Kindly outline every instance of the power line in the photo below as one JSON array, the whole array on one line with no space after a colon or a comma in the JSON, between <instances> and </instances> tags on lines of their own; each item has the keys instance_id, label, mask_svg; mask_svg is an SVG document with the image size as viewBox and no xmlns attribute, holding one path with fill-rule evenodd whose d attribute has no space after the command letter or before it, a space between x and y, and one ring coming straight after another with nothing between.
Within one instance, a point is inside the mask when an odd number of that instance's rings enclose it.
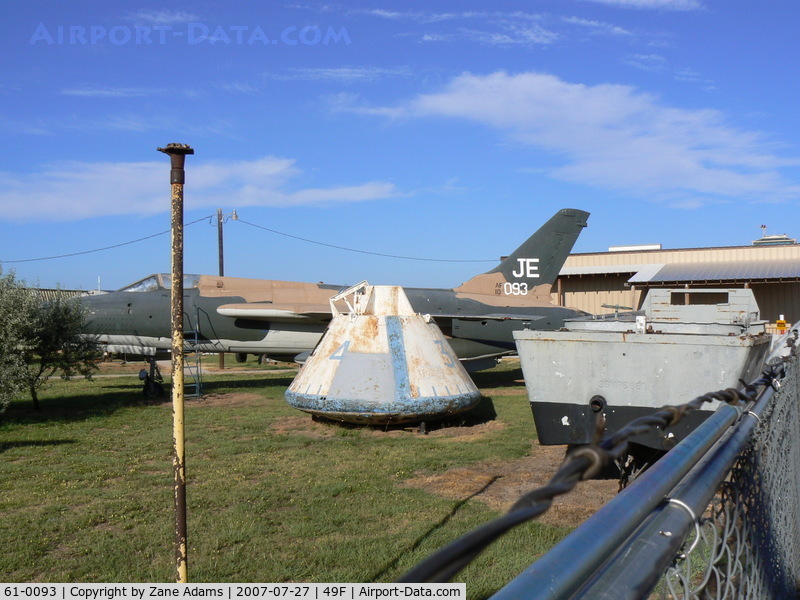
<instances>
[{"instance_id":1,"label":"power line","mask_svg":"<svg viewBox=\"0 0 800 600\"><path fill-rule=\"evenodd\" d=\"M345 251L376 256L407 260L434 262L461 263L497 262L496 260L486 259L444 259L403 256L350 248L332 244L317 241L293 235L272 229L243 220L240 216L237 222L272 233L286 237L309 243Z\"/></svg>"},{"instance_id":2,"label":"power line","mask_svg":"<svg viewBox=\"0 0 800 600\"><path fill-rule=\"evenodd\" d=\"M117 248L137 243L170 233L171 229L133 240L113 245L95 249L65 254L53 256L26 259L12 260L0 260L0 264L21 263L50 260L70 257L94 253ZM188 226L202 221L211 219L213 215L209 215L183 225Z\"/></svg>"},{"instance_id":3,"label":"power line","mask_svg":"<svg viewBox=\"0 0 800 600\"><path fill-rule=\"evenodd\" d=\"M238 222L278 235L305 242L344 251L369 255L398 259L431 262L464 263L496 262L496 260L486 259L443 259L397 255L357 249L327 243L309 239L268 228L239 218ZM160 232L136 239L112 245L94 249L52 256L12 260L0 260L0 264L15 264L51 260L77 256L100 252L134 244L168 234L170 230ZM208 215L185 224L185 226L212 219L214 215Z\"/></svg>"}]
</instances>

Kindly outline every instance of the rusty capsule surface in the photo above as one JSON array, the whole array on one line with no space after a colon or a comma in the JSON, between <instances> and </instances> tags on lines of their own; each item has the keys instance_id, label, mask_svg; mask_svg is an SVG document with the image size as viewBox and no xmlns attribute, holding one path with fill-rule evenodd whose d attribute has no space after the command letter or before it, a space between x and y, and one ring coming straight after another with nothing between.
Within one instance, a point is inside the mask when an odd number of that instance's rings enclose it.
<instances>
[{"instance_id":1,"label":"rusty capsule surface","mask_svg":"<svg viewBox=\"0 0 800 600\"><path fill-rule=\"evenodd\" d=\"M418 422L447 416L473 408L480 401L481 395L455 355L446 339L432 319L414 313L402 288L394 286L372 286L361 284L332 298L333 319L322 339L287 390L285 397L290 406L317 416L340 421L376 425ZM336 304L343 300L348 308L341 311Z\"/></svg>"}]
</instances>

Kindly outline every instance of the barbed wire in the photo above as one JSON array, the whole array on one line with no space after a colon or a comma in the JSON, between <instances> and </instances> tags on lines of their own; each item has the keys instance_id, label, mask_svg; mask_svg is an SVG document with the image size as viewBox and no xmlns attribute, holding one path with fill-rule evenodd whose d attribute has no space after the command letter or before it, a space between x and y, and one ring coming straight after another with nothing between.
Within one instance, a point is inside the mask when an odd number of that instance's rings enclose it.
<instances>
[{"instance_id":1,"label":"barbed wire","mask_svg":"<svg viewBox=\"0 0 800 600\"><path fill-rule=\"evenodd\" d=\"M521 496L505 515L474 530L436 552L398 579L398 583L443 583L448 581L477 557L484 549L501 536L513 528L537 517L548 510L556 497L572 491L581 480L589 479L605 467L626 454L629 442L636 436L678 424L686 414L699 409L707 402L719 401L735 406L754 401L759 388L763 386L777 386L781 365L773 365L763 373L761 377L749 384L740 380L744 390L730 388L702 395L682 405L665 406L650 415L635 419L619 430L600 440L604 426L604 418L601 412L597 415L594 442L570 452L547 484Z\"/></svg>"}]
</instances>

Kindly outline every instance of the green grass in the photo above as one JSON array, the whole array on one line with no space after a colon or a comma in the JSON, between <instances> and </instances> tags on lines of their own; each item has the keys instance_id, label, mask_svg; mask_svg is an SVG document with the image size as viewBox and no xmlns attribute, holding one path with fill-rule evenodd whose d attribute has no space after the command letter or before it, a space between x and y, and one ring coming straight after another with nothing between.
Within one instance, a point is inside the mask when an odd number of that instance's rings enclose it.
<instances>
[{"instance_id":1,"label":"green grass","mask_svg":"<svg viewBox=\"0 0 800 600\"><path fill-rule=\"evenodd\" d=\"M186 428L189 576L193 582L390 582L441 546L500 514L476 500L450 500L402 484L405 480L491 459L516 459L528 453L535 434L519 371L507 366L477 375L477 383L491 397L483 407L505 426L489 428L479 436L421 435L413 431L389 432L330 424L317 424L285 403L283 395L292 373L226 374L204 378L208 400L186 400ZM0 419L0 577L1 581L96 582L174 582L171 402L144 402L136 376L54 383L42 394L42 411L33 411L30 400L15 401ZM470 599L492 594L566 534L567 530L532 523L521 527L498 542L455 579L466 582ZM475 423L463 418L450 424L454 428Z\"/></svg>"}]
</instances>

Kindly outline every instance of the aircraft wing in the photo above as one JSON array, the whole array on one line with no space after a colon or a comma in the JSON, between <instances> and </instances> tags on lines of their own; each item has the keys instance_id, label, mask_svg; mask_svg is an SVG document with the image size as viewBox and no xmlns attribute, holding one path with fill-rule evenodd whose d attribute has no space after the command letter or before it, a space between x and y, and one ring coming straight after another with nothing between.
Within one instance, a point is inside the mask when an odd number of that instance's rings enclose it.
<instances>
[{"instance_id":1,"label":"aircraft wing","mask_svg":"<svg viewBox=\"0 0 800 600\"><path fill-rule=\"evenodd\" d=\"M331 319L331 312L329 304L294 304L296 305L252 302L252 303L227 304L218 307L217 311L220 315L237 319L258 320L274 322L324 322Z\"/></svg>"},{"instance_id":2,"label":"aircraft wing","mask_svg":"<svg viewBox=\"0 0 800 600\"><path fill-rule=\"evenodd\" d=\"M451 317L450 326L453 337L482 342L496 348L503 348L507 351L513 351L515 347L512 332L526 328L538 329L542 326L534 323L546 317L539 315L526 315L497 313L484 315L461 315Z\"/></svg>"},{"instance_id":3,"label":"aircraft wing","mask_svg":"<svg viewBox=\"0 0 800 600\"><path fill-rule=\"evenodd\" d=\"M491 314L432 314L430 316L435 319L456 319L462 321L521 321L530 322L545 318L544 315L530 314L491 313Z\"/></svg>"}]
</instances>

